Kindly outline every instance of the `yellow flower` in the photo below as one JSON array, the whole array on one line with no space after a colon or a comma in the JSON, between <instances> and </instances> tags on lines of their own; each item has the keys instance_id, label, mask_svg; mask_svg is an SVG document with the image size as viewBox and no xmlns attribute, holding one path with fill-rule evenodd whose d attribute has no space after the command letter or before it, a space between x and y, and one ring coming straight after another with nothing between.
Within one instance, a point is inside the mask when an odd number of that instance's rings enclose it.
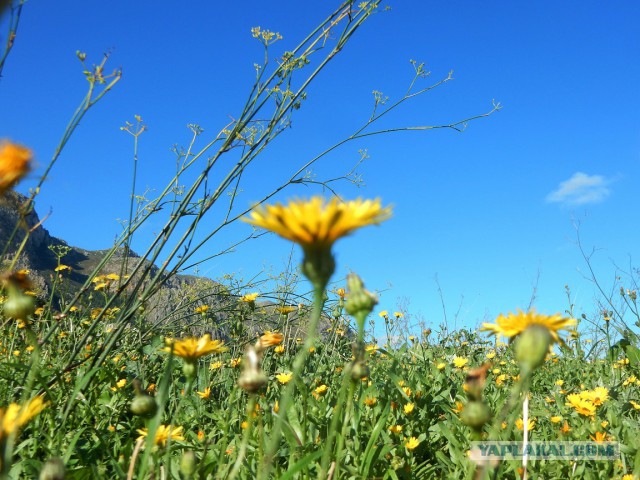
<instances>
[{"instance_id":1,"label":"yellow flower","mask_svg":"<svg viewBox=\"0 0 640 480\"><path fill-rule=\"evenodd\" d=\"M494 358L496 356L496 352L494 351L490 351L490 352L486 354L486 358L490 360Z\"/></svg>"},{"instance_id":2,"label":"yellow flower","mask_svg":"<svg viewBox=\"0 0 640 480\"><path fill-rule=\"evenodd\" d=\"M184 437L182 436L183 428L182 426L178 427L174 427L170 425L159 425L156 431L154 441L154 445L165 446L169 439L179 441L184 441ZM140 435L137 440L142 440L148 436L148 428L146 428L136 430Z\"/></svg>"},{"instance_id":3,"label":"yellow flower","mask_svg":"<svg viewBox=\"0 0 640 480\"><path fill-rule=\"evenodd\" d=\"M452 361L453 365L457 368L463 368L469 361L467 358L455 356Z\"/></svg>"},{"instance_id":4,"label":"yellow flower","mask_svg":"<svg viewBox=\"0 0 640 480\"><path fill-rule=\"evenodd\" d=\"M497 376L495 380L496 385L501 387L508 378L508 375L504 374L500 374L502 375Z\"/></svg>"},{"instance_id":5,"label":"yellow flower","mask_svg":"<svg viewBox=\"0 0 640 480\"><path fill-rule=\"evenodd\" d=\"M211 308L207 305L201 305L203 306L196 307L194 311L196 313L204 313L210 309Z\"/></svg>"},{"instance_id":6,"label":"yellow flower","mask_svg":"<svg viewBox=\"0 0 640 480\"><path fill-rule=\"evenodd\" d=\"M71 267L63 264L61 264L54 269L55 272L65 271L71 271Z\"/></svg>"},{"instance_id":7,"label":"yellow flower","mask_svg":"<svg viewBox=\"0 0 640 480\"><path fill-rule=\"evenodd\" d=\"M420 442L417 438L413 437L410 437L405 444L405 446L408 450L412 451L413 450L419 446Z\"/></svg>"},{"instance_id":8,"label":"yellow flower","mask_svg":"<svg viewBox=\"0 0 640 480\"><path fill-rule=\"evenodd\" d=\"M5 140L0 145L0 195L15 184L28 173L31 167L32 155L31 150L17 144L11 143Z\"/></svg>"},{"instance_id":9,"label":"yellow flower","mask_svg":"<svg viewBox=\"0 0 640 480\"><path fill-rule=\"evenodd\" d=\"M287 315L297 310L297 307L292 306L288 306L284 305L286 306L276 306L275 309L277 312L283 315Z\"/></svg>"},{"instance_id":10,"label":"yellow flower","mask_svg":"<svg viewBox=\"0 0 640 480\"><path fill-rule=\"evenodd\" d=\"M604 387L597 387L592 390L587 390L580 393L580 394L583 399L591 401L595 406L599 406L609 399L608 393L608 389Z\"/></svg>"},{"instance_id":11,"label":"yellow flower","mask_svg":"<svg viewBox=\"0 0 640 480\"><path fill-rule=\"evenodd\" d=\"M580 415L587 416L591 416L595 415L596 407L592 401L587 399L583 398L581 394L574 393L567 396L567 400L566 405L571 407L575 409Z\"/></svg>"},{"instance_id":12,"label":"yellow flower","mask_svg":"<svg viewBox=\"0 0 640 480\"><path fill-rule=\"evenodd\" d=\"M284 341L284 335L280 333L274 333L267 331L259 338L256 344L256 349L264 349L269 347L278 345Z\"/></svg>"},{"instance_id":13,"label":"yellow flower","mask_svg":"<svg viewBox=\"0 0 640 480\"><path fill-rule=\"evenodd\" d=\"M211 362L209 369L210 367L210 370L216 370L222 368L223 364L221 361Z\"/></svg>"},{"instance_id":14,"label":"yellow flower","mask_svg":"<svg viewBox=\"0 0 640 480\"><path fill-rule=\"evenodd\" d=\"M560 416L552 416L550 419L552 423L557 423L561 422L563 418Z\"/></svg>"},{"instance_id":15,"label":"yellow flower","mask_svg":"<svg viewBox=\"0 0 640 480\"><path fill-rule=\"evenodd\" d=\"M402 387L403 392L404 392L407 397L410 397L412 393L412 391L410 387L406 386L407 387Z\"/></svg>"},{"instance_id":16,"label":"yellow flower","mask_svg":"<svg viewBox=\"0 0 640 480\"><path fill-rule=\"evenodd\" d=\"M632 400L629 401L629 402L633 407L634 409L639 410L640 410L640 404Z\"/></svg>"},{"instance_id":17,"label":"yellow flower","mask_svg":"<svg viewBox=\"0 0 640 480\"><path fill-rule=\"evenodd\" d=\"M524 426L524 422L522 418L518 418L515 423L518 430L523 430ZM531 419L528 419L527 426L527 431L532 431L535 426L535 420Z\"/></svg>"},{"instance_id":18,"label":"yellow flower","mask_svg":"<svg viewBox=\"0 0 640 480\"><path fill-rule=\"evenodd\" d=\"M258 292L256 292L252 293L246 294L240 297L240 301L247 303L249 303L253 302L258 298L259 294Z\"/></svg>"},{"instance_id":19,"label":"yellow flower","mask_svg":"<svg viewBox=\"0 0 640 480\"><path fill-rule=\"evenodd\" d=\"M202 442L204 441L206 436L204 432L205 431L199 430L197 434L198 441Z\"/></svg>"},{"instance_id":20,"label":"yellow flower","mask_svg":"<svg viewBox=\"0 0 640 480\"><path fill-rule=\"evenodd\" d=\"M384 318L388 317L388 311L386 310L382 310L384 311L379 312L379 317Z\"/></svg>"},{"instance_id":21,"label":"yellow flower","mask_svg":"<svg viewBox=\"0 0 640 480\"><path fill-rule=\"evenodd\" d=\"M403 428L402 425L393 425L387 428L392 433L396 434L400 434L401 433Z\"/></svg>"},{"instance_id":22,"label":"yellow flower","mask_svg":"<svg viewBox=\"0 0 640 480\"><path fill-rule=\"evenodd\" d=\"M42 394L28 401L23 405L12 403L5 409L0 409L0 443L2 443L2 439L16 432L49 405L45 403Z\"/></svg>"},{"instance_id":23,"label":"yellow flower","mask_svg":"<svg viewBox=\"0 0 640 480\"><path fill-rule=\"evenodd\" d=\"M232 368L236 368L237 367L241 364L242 360L241 356L237 358L233 359L230 361L230 365Z\"/></svg>"},{"instance_id":24,"label":"yellow flower","mask_svg":"<svg viewBox=\"0 0 640 480\"><path fill-rule=\"evenodd\" d=\"M273 411L273 412L277 414L279 411L280 410L279 406L279 402L277 399L274 404Z\"/></svg>"},{"instance_id":25,"label":"yellow flower","mask_svg":"<svg viewBox=\"0 0 640 480\"><path fill-rule=\"evenodd\" d=\"M278 354L283 354L285 352L285 348L284 345L279 345L275 347L274 352Z\"/></svg>"},{"instance_id":26,"label":"yellow flower","mask_svg":"<svg viewBox=\"0 0 640 480\"><path fill-rule=\"evenodd\" d=\"M211 395L211 389L210 387L206 387L203 392L196 392L199 397L203 399L209 399Z\"/></svg>"},{"instance_id":27,"label":"yellow flower","mask_svg":"<svg viewBox=\"0 0 640 480\"><path fill-rule=\"evenodd\" d=\"M605 427L606 429L609 424L609 422L605 420L601 422L601 426L604 430Z\"/></svg>"},{"instance_id":28,"label":"yellow flower","mask_svg":"<svg viewBox=\"0 0 640 480\"><path fill-rule=\"evenodd\" d=\"M287 207L281 204L262 206L257 206L250 214L250 218L243 217L242 220L253 225L273 231L282 237L298 243L305 249L329 249L334 242L339 238L347 235L358 228L372 224L378 224L391 216L391 207L382 208L379 200L359 200L344 202L335 197L326 202L320 195L307 200L299 200L291 201Z\"/></svg>"},{"instance_id":29,"label":"yellow flower","mask_svg":"<svg viewBox=\"0 0 640 480\"><path fill-rule=\"evenodd\" d=\"M291 381L292 377L294 376L290 373L281 373L276 375L276 380L277 378L278 382L284 385Z\"/></svg>"},{"instance_id":30,"label":"yellow flower","mask_svg":"<svg viewBox=\"0 0 640 480\"><path fill-rule=\"evenodd\" d=\"M569 330L572 326L576 325L576 319L564 317L560 314L556 314L551 316L547 315L537 314L534 308L527 313L525 313L520 310L516 314L510 313L505 317L502 313L496 320L496 324L483 323L482 331L488 331L499 337L502 335L509 338L515 337L521 333L531 325L541 325L547 328L554 342L565 343L558 335L558 330Z\"/></svg>"},{"instance_id":31,"label":"yellow flower","mask_svg":"<svg viewBox=\"0 0 640 480\"><path fill-rule=\"evenodd\" d=\"M405 317L403 316L405 315L401 312L394 312L394 317L397 319Z\"/></svg>"},{"instance_id":32,"label":"yellow flower","mask_svg":"<svg viewBox=\"0 0 640 480\"><path fill-rule=\"evenodd\" d=\"M560 430L561 433L566 434L570 431L571 431L571 429L568 424L566 420Z\"/></svg>"},{"instance_id":33,"label":"yellow flower","mask_svg":"<svg viewBox=\"0 0 640 480\"><path fill-rule=\"evenodd\" d=\"M558 386L562 387L564 383L564 380L560 379L558 380L556 380L555 385Z\"/></svg>"},{"instance_id":34,"label":"yellow flower","mask_svg":"<svg viewBox=\"0 0 640 480\"><path fill-rule=\"evenodd\" d=\"M606 433L601 432L597 432L596 431L595 436L590 436L590 437L594 442L598 443L602 443L606 440L607 436Z\"/></svg>"},{"instance_id":35,"label":"yellow flower","mask_svg":"<svg viewBox=\"0 0 640 480\"><path fill-rule=\"evenodd\" d=\"M343 288L339 288L334 292L342 299L344 299L346 295L346 290Z\"/></svg>"},{"instance_id":36,"label":"yellow flower","mask_svg":"<svg viewBox=\"0 0 640 480\"><path fill-rule=\"evenodd\" d=\"M364 404L369 407L371 407L375 406L377 402L377 398L375 397L366 397L364 400Z\"/></svg>"},{"instance_id":37,"label":"yellow flower","mask_svg":"<svg viewBox=\"0 0 640 480\"><path fill-rule=\"evenodd\" d=\"M195 338L189 338L181 340L176 340L168 339L164 342L168 345L161 350L170 354L173 350L173 354L182 358L188 363L193 363L199 358L205 355L224 352L229 349L224 346L224 342L217 340L211 340L210 335L206 334L199 339Z\"/></svg>"},{"instance_id":38,"label":"yellow flower","mask_svg":"<svg viewBox=\"0 0 640 480\"><path fill-rule=\"evenodd\" d=\"M328 388L325 384L321 384L323 385L318 386L312 393L315 398L318 399L327 392Z\"/></svg>"},{"instance_id":39,"label":"yellow flower","mask_svg":"<svg viewBox=\"0 0 640 480\"><path fill-rule=\"evenodd\" d=\"M444 370L446 367L446 363L442 362L441 362L437 364L436 367L439 370Z\"/></svg>"},{"instance_id":40,"label":"yellow flower","mask_svg":"<svg viewBox=\"0 0 640 480\"><path fill-rule=\"evenodd\" d=\"M636 382L637 379L635 375L632 375L626 379L623 383L623 386L627 386Z\"/></svg>"},{"instance_id":41,"label":"yellow flower","mask_svg":"<svg viewBox=\"0 0 640 480\"><path fill-rule=\"evenodd\" d=\"M414 403L408 403L404 405L403 410L404 408L404 413L408 415L409 414L410 414L414 411L415 405Z\"/></svg>"}]
</instances>

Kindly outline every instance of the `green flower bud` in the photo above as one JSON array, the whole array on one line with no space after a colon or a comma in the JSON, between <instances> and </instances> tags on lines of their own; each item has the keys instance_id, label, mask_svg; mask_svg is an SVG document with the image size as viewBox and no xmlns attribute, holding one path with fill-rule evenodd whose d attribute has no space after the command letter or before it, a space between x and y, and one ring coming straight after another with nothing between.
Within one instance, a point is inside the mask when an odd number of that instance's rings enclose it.
<instances>
[{"instance_id":1,"label":"green flower bud","mask_svg":"<svg viewBox=\"0 0 640 480\"><path fill-rule=\"evenodd\" d=\"M549 348L552 341L552 337L547 327L541 325L533 324L526 328L518 337L515 344L515 355L523 371L530 372L542 364L549 351Z\"/></svg>"},{"instance_id":2,"label":"green flower bud","mask_svg":"<svg viewBox=\"0 0 640 480\"><path fill-rule=\"evenodd\" d=\"M155 398L152 397L141 391L140 381L136 379L133 382L133 386L136 394L130 405L130 410L133 414L147 418L154 416L158 408Z\"/></svg>"},{"instance_id":3,"label":"green flower bud","mask_svg":"<svg viewBox=\"0 0 640 480\"><path fill-rule=\"evenodd\" d=\"M378 302L377 296L366 290L360 277L355 274L349 274L347 278L347 285L349 292L345 307L347 312L348 313L353 316L363 315L365 317L370 313Z\"/></svg>"},{"instance_id":4,"label":"green flower bud","mask_svg":"<svg viewBox=\"0 0 640 480\"><path fill-rule=\"evenodd\" d=\"M194 378L196 374L196 367L195 363L185 361L182 370L184 375L189 379Z\"/></svg>"},{"instance_id":5,"label":"green flower bud","mask_svg":"<svg viewBox=\"0 0 640 480\"><path fill-rule=\"evenodd\" d=\"M353 363L351 372L351 376L352 380L356 381L369 376L370 370L366 363L363 361L357 361Z\"/></svg>"},{"instance_id":6,"label":"green flower bud","mask_svg":"<svg viewBox=\"0 0 640 480\"><path fill-rule=\"evenodd\" d=\"M10 288L8 298L3 305L4 305L4 315L8 318L12 318L18 320L25 320L28 316L33 314L35 310L35 302L34 298L14 288Z\"/></svg>"},{"instance_id":7,"label":"green flower bud","mask_svg":"<svg viewBox=\"0 0 640 480\"><path fill-rule=\"evenodd\" d=\"M187 479L192 478L196 471L197 467L197 458L194 452L190 450L183 453L180 463L180 473Z\"/></svg>"},{"instance_id":8,"label":"green flower bud","mask_svg":"<svg viewBox=\"0 0 640 480\"><path fill-rule=\"evenodd\" d=\"M461 421L466 425L474 429L479 430L491 419L492 413L489 407L484 403L480 401L472 401L465 405L460 415Z\"/></svg>"}]
</instances>

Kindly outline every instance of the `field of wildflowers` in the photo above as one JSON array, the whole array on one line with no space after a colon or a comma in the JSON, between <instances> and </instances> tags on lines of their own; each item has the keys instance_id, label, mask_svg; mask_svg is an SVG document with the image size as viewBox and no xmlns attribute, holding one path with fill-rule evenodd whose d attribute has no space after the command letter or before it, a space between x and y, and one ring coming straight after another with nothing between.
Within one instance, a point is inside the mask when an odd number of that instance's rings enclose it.
<instances>
[{"instance_id":1,"label":"field of wildflowers","mask_svg":"<svg viewBox=\"0 0 640 480\"><path fill-rule=\"evenodd\" d=\"M184 155L181 170L201 168L194 184L177 193L172 179L157 198L131 208L127 230L77 292L65 288L71 270L62 251L46 297L34 289L28 271L17 268L26 241L4 244L0 313L0 478L81 479L206 479L291 479L530 478L639 479L640 471L640 353L637 329L640 325L636 288L621 288L619 298L605 298L598 318L573 318L573 311L545 314L534 310L506 313L477 330L449 330L446 325L408 329L404 312L380 312L390 344L374 339L370 313L379 301L355 273L338 284L333 277L340 238L358 229L383 224L393 213L380 199L343 201L336 196L292 200L286 205L264 199L254 207L224 216L220 226L238 219L300 245L304 256L299 269L311 287L309 296L291 296L274 303L272 293L229 279L214 295L202 288L175 321L149 323L146 306L168 278L180 272L200 245L193 245L190 237L212 206L236 187L242 173L299 107L314 71L300 81L296 76L321 43L334 42L323 61L329 61L376 8L377 2L344 3L294 51L287 52L274 71L261 70L261 79L241 115L198 152L196 141L203 131L193 124L193 140ZM619 442L620 458L610 461L575 459L490 462L471 459L470 443L477 440ZM40 183L22 207L25 216L78 121L120 80L119 72L105 73L105 61L84 71L90 86ZM118 270L106 270L109 260L129 246L134 233L170 196L173 212L153 245L140 258L122 255ZM16 186L32 167L30 148L5 140L0 147L0 196ZM235 166L215 190L204 193L201 187L221 156L237 154ZM279 39L279 34L255 28L252 33L267 50ZM255 120L263 105L277 97L277 108L270 121ZM139 117L124 128L136 137L145 130ZM183 212L195 220L186 226L177 222ZM422 66L414 65L417 80L423 76ZM287 185L305 182L295 174ZM341 34L329 36L339 24ZM151 267L161 261L160 272ZM13 237L24 227L17 224Z\"/></svg>"}]
</instances>

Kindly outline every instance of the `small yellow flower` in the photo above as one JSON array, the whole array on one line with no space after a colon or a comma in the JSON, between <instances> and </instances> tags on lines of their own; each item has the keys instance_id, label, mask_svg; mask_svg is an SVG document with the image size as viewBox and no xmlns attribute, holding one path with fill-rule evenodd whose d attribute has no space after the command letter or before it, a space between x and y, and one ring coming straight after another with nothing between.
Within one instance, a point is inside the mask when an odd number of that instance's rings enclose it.
<instances>
[{"instance_id":1,"label":"small yellow flower","mask_svg":"<svg viewBox=\"0 0 640 480\"><path fill-rule=\"evenodd\" d=\"M535 425L535 420L531 419L528 419L527 427L527 431L531 431L534 429ZM523 430L524 428L524 423L523 419L519 418L516 421L516 426L518 430Z\"/></svg>"},{"instance_id":2,"label":"small yellow flower","mask_svg":"<svg viewBox=\"0 0 640 480\"><path fill-rule=\"evenodd\" d=\"M560 416L552 416L550 419L552 423L558 423L562 421L564 419Z\"/></svg>"},{"instance_id":3,"label":"small yellow flower","mask_svg":"<svg viewBox=\"0 0 640 480\"><path fill-rule=\"evenodd\" d=\"M441 362L437 364L436 367L439 370L444 370L446 367L446 363L442 362Z\"/></svg>"},{"instance_id":4,"label":"small yellow flower","mask_svg":"<svg viewBox=\"0 0 640 480\"><path fill-rule=\"evenodd\" d=\"M286 306L276 306L275 309L277 312L283 315L287 315L296 311L297 307L292 306L288 306L284 305Z\"/></svg>"},{"instance_id":5,"label":"small yellow flower","mask_svg":"<svg viewBox=\"0 0 640 480\"><path fill-rule=\"evenodd\" d=\"M284 345L279 345L275 347L274 352L278 354L283 354L285 352L285 348Z\"/></svg>"},{"instance_id":6,"label":"small yellow flower","mask_svg":"<svg viewBox=\"0 0 640 480\"><path fill-rule=\"evenodd\" d=\"M199 358L205 355L224 352L229 349L224 346L224 342L219 340L211 340L210 335L206 334L199 339L195 338L188 338L181 340L171 340L169 339L164 342L168 345L161 351L171 353L184 359L189 363L193 363Z\"/></svg>"},{"instance_id":7,"label":"small yellow flower","mask_svg":"<svg viewBox=\"0 0 640 480\"><path fill-rule=\"evenodd\" d=\"M595 436L590 436L590 437L594 442L599 443L603 443L607 438L607 437L606 433L601 432L597 432L596 431Z\"/></svg>"},{"instance_id":8,"label":"small yellow flower","mask_svg":"<svg viewBox=\"0 0 640 480\"><path fill-rule=\"evenodd\" d=\"M277 414L278 413L280 408L279 407L279 402L277 399L274 404L273 411L273 412Z\"/></svg>"},{"instance_id":9,"label":"small yellow flower","mask_svg":"<svg viewBox=\"0 0 640 480\"><path fill-rule=\"evenodd\" d=\"M410 452L419 446L420 442L416 437L411 437L406 441L405 446Z\"/></svg>"},{"instance_id":10,"label":"small yellow flower","mask_svg":"<svg viewBox=\"0 0 640 480\"><path fill-rule=\"evenodd\" d=\"M366 397L364 400L364 404L369 407L371 407L375 406L377 402L377 398L375 397Z\"/></svg>"},{"instance_id":11,"label":"small yellow flower","mask_svg":"<svg viewBox=\"0 0 640 480\"><path fill-rule=\"evenodd\" d=\"M267 331L259 338L256 344L256 349L265 349L272 346L276 346L282 343L284 339L284 335L280 333L275 333Z\"/></svg>"},{"instance_id":12,"label":"small yellow flower","mask_svg":"<svg viewBox=\"0 0 640 480\"><path fill-rule=\"evenodd\" d=\"M26 347L25 350L29 352L31 352L36 348L32 345L30 345Z\"/></svg>"},{"instance_id":13,"label":"small yellow flower","mask_svg":"<svg viewBox=\"0 0 640 480\"><path fill-rule=\"evenodd\" d=\"M327 385L323 384L314 389L313 394L316 399L318 399L328 391L328 389Z\"/></svg>"},{"instance_id":14,"label":"small yellow flower","mask_svg":"<svg viewBox=\"0 0 640 480\"><path fill-rule=\"evenodd\" d=\"M496 357L496 352L494 351L490 351L490 352L486 354L486 358L490 360Z\"/></svg>"},{"instance_id":15,"label":"small yellow flower","mask_svg":"<svg viewBox=\"0 0 640 480\"><path fill-rule=\"evenodd\" d=\"M560 379L558 380L556 380L555 385L561 387L564 385L564 380Z\"/></svg>"},{"instance_id":16,"label":"small yellow flower","mask_svg":"<svg viewBox=\"0 0 640 480\"><path fill-rule=\"evenodd\" d=\"M258 291L253 293L245 294L240 297L240 301L241 301L245 303L250 303L255 302L259 295Z\"/></svg>"},{"instance_id":17,"label":"small yellow flower","mask_svg":"<svg viewBox=\"0 0 640 480\"><path fill-rule=\"evenodd\" d=\"M408 415L409 414L410 414L414 411L415 405L414 403L408 403L404 405L403 410L404 408L404 413Z\"/></svg>"},{"instance_id":18,"label":"small yellow flower","mask_svg":"<svg viewBox=\"0 0 640 480\"><path fill-rule=\"evenodd\" d=\"M223 367L223 362L219 361L215 361L210 364L210 370L215 370L219 369Z\"/></svg>"},{"instance_id":19,"label":"small yellow flower","mask_svg":"<svg viewBox=\"0 0 640 480\"><path fill-rule=\"evenodd\" d=\"M195 313L199 313L202 314L208 311L211 308L207 305L201 305L203 306L196 307L194 311Z\"/></svg>"},{"instance_id":20,"label":"small yellow flower","mask_svg":"<svg viewBox=\"0 0 640 480\"><path fill-rule=\"evenodd\" d=\"M579 394L568 394L566 405L571 407L581 415L586 416L594 416L596 411L596 407L593 402L589 400L584 398Z\"/></svg>"},{"instance_id":21,"label":"small yellow flower","mask_svg":"<svg viewBox=\"0 0 640 480\"><path fill-rule=\"evenodd\" d=\"M640 404L632 400L629 401L629 402L633 407L636 410L640 410Z\"/></svg>"},{"instance_id":22,"label":"small yellow flower","mask_svg":"<svg viewBox=\"0 0 640 480\"><path fill-rule=\"evenodd\" d=\"M211 395L211 389L210 387L206 387L203 392L196 392L199 397L203 399L209 399Z\"/></svg>"},{"instance_id":23,"label":"small yellow flower","mask_svg":"<svg viewBox=\"0 0 640 480\"><path fill-rule=\"evenodd\" d=\"M203 442L205 439L205 435L204 431L200 430L199 430L197 434L198 441Z\"/></svg>"},{"instance_id":24,"label":"small yellow flower","mask_svg":"<svg viewBox=\"0 0 640 480\"><path fill-rule=\"evenodd\" d=\"M397 319L405 317L403 316L405 315L401 312L394 312L394 317Z\"/></svg>"},{"instance_id":25,"label":"small yellow flower","mask_svg":"<svg viewBox=\"0 0 640 480\"><path fill-rule=\"evenodd\" d=\"M406 386L407 387L402 387L403 392L404 392L407 397L410 397L412 393L412 391L410 387Z\"/></svg>"},{"instance_id":26,"label":"small yellow flower","mask_svg":"<svg viewBox=\"0 0 640 480\"><path fill-rule=\"evenodd\" d=\"M460 369L464 367L469 361L467 358L455 356L452 361L452 362L455 367Z\"/></svg>"},{"instance_id":27,"label":"small yellow flower","mask_svg":"<svg viewBox=\"0 0 640 480\"><path fill-rule=\"evenodd\" d=\"M500 374L502 375L497 376L495 380L496 385L501 387L508 378L508 375L504 374Z\"/></svg>"},{"instance_id":28,"label":"small yellow flower","mask_svg":"<svg viewBox=\"0 0 640 480\"><path fill-rule=\"evenodd\" d=\"M571 431L571 429L568 424L566 420L560 430L561 433L566 434Z\"/></svg>"},{"instance_id":29,"label":"small yellow flower","mask_svg":"<svg viewBox=\"0 0 640 480\"><path fill-rule=\"evenodd\" d=\"M55 272L68 271L70 272L71 271L71 267L63 264L61 264L54 269Z\"/></svg>"},{"instance_id":30,"label":"small yellow flower","mask_svg":"<svg viewBox=\"0 0 640 480\"><path fill-rule=\"evenodd\" d=\"M107 428L109 432L114 432L116 431L116 427L113 425L109 425Z\"/></svg>"},{"instance_id":31,"label":"small yellow flower","mask_svg":"<svg viewBox=\"0 0 640 480\"><path fill-rule=\"evenodd\" d=\"M601 422L601 426L604 430L605 427L606 429L609 424L609 422L605 420Z\"/></svg>"},{"instance_id":32,"label":"small yellow flower","mask_svg":"<svg viewBox=\"0 0 640 480\"><path fill-rule=\"evenodd\" d=\"M393 425L387 428L392 433L396 434L400 434L401 433L403 429L402 425Z\"/></svg>"},{"instance_id":33,"label":"small yellow flower","mask_svg":"<svg viewBox=\"0 0 640 480\"><path fill-rule=\"evenodd\" d=\"M293 377L294 376L290 373L280 373L276 375L276 378L280 384L284 385L290 382Z\"/></svg>"},{"instance_id":34,"label":"small yellow flower","mask_svg":"<svg viewBox=\"0 0 640 480\"><path fill-rule=\"evenodd\" d=\"M13 186L29 172L31 168L32 154L31 150L17 144L11 143L5 140L0 143L0 195Z\"/></svg>"},{"instance_id":35,"label":"small yellow flower","mask_svg":"<svg viewBox=\"0 0 640 480\"><path fill-rule=\"evenodd\" d=\"M346 290L343 288L339 288L334 292L342 299L344 299L346 295Z\"/></svg>"},{"instance_id":36,"label":"small yellow flower","mask_svg":"<svg viewBox=\"0 0 640 480\"><path fill-rule=\"evenodd\" d=\"M388 316L388 311L386 310L384 310L378 313L379 317L383 318L387 318Z\"/></svg>"},{"instance_id":37,"label":"small yellow flower","mask_svg":"<svg viewBox=\"0 0 640 480\"><path fill-rule=\"evenodd\" d=\"M156 431L154 441L155 446L165 446L169 440L169 439L177 441L184 441L184 438L182 434L183 430L182 426L178 427L174 427L170 425L159 425ZM140 435L137 440L144 440L148 435L148 428L146 428L136 430Z\"/></svg>"},{"instance_id":38,"label":"small yellow flower","mask_svg":"<svg viewBox=\"0 0 640 480\"><path fill-rule=\"evenodd\" d=\"M239 366L242 362L242 358L240 357L233 359L230 362L230 366L233 368L235 368Z\"/></svg>"}]
</instances>

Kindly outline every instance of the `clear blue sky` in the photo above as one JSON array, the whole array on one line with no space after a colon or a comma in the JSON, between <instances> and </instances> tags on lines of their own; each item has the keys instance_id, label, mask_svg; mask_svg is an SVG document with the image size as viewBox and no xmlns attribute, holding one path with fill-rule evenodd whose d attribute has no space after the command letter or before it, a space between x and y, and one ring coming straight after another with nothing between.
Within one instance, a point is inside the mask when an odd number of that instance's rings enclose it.
<instances>
[{"instance_id":1,"label":"clear blue sky","mask_svg":"<svg viewBox=\"0 0 640 480\"><path fill-rule=\"evenodd\" d=\"M395 134L349 144L317 165L318 178L342 175L358 157L358 149L367 147L370 157L359 170L367 184L358 189L346 184L335 185L343 197L380 197L394 206L395 216L381 227L368 227L337 243L338 279L352 269L363 277L369 289L383 290L379 309L396 310L399 298L409 298L409 312L437 326L443 316L435 276L439 279L450 323L459 307L458 326L474 325L504 312L526 307L537 281L536 307L547 314L568 308L563 285L571 286L578 313L595 311L593 285L582 277L587 268L576 245L576 220L586 249L598 248L593 263L604 286L612 287L616 265L627 271L639 262L638 192L640 164L640 28L640 3L634 1L428 2L391 1L392 10L372 17L309 90L309 96L290 130L269 148L244 185L240 201L246 206L283 180L302 163L355 130L369 116L373 89L395 99L403 94L412 75L409 59L425 62L433 82L453 70L455 80L407 104L380 124L385 127L443 124L488 111L494 98L505 107L493 116L469 124L465 133L444 130ZM201 125L210 139L241 109L254 77L253 64L262 60L261 46L249 34L254 25L280 32L285 39L273 47L276 54L290 48L328 14L336 2L184 2L75 2L26 2L16 44L0 80L0 135L33 147L40 166L20 188L24 192L42 172L86 87L75 51L86 51L90 62L99 62L104 51L112 49L111 67L123 67L123 80L82 122L36 202L41 216L53 210L44 227L71 244L88 249L107 249L121 229L116 220L127 216L133 140L118 128L139 113L150 129L141 136L138 193L163 187L174 174L175 160L170 146L189 142L188 122ZM199 271L214 278L231 271L250 278L266 266L282 270L292 247L284 239L264 237L231 255L205 264ZM215 240L209 251L217 251L251 228L243 223ZM156 226L150 225L135 242L137 251L150 240ZM305 187L292 188L279 198L317 193Z\"/></svg>"}]
</instances>

